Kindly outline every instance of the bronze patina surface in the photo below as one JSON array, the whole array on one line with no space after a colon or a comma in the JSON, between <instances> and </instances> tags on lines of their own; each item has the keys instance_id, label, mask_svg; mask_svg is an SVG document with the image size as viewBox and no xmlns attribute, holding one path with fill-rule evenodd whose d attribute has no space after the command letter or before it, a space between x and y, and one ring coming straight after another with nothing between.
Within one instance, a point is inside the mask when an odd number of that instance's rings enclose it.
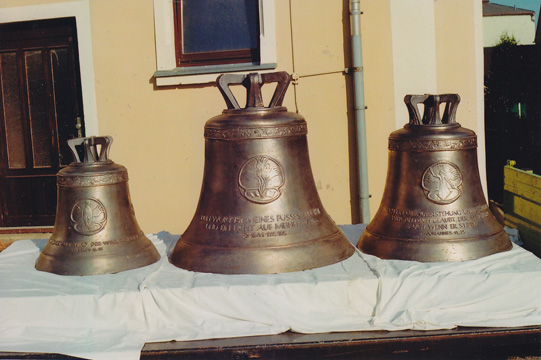
<instances>
[{"instance_id":1,"label":"bronze patina surface","mask_svg":"<svg viewBox=\"0 0 541 360\"><path fill-rule=\"evenodd\" d=\"M170 257L171 263L184 269L201 272L229 274L259 274L298 271L329 265L345 259L353 254L354 248L323 208L315 186L309 160L306 135L307 127L305 119L300 115L289 112L281 104L290 79L289 73L280 72L263 74L237 75L230 74L220 76L217 81L228 107L222 114L211 119L205 124L205 164L202 188L198 207L190 224L177 243ZM248 89L246 108L241 109L228 86L242 84ZM269 82L278 82L274 96L266 108L263 104L260 87Z\"/></svg>"},{"instance_id":2,"label":"bronze patina surface","mask_svg":"<svg viewBox=\"0 0 541 360\"><path fill-rule=\"evenodd\" d=\"M414 260L424 262L469 260L511 249L511 244L507 235L490 211L482 190L477 161L477 137L473 131L463 128L456 121L456 110L460 99L457 93L440 95L406 95L405 100L410 118L404 128L393 132L389 138L389 155L387 176L383 197L377 213L361 237L357 246L361 251L386 259ZM424 113L422 119L417 106L424 103ZM446 103L443 117L439 117L441 103Z\"/></svg>"},{"instance_id":3,"label":"bronze patina surface","mask_svg":"<svg viewBox=\"0 0 541 360\"><path fill-rule=\"evenodd\" d=\"M107 136L70 139L68 143L76 160L57 174L58 201L55 224L51 238L39 256L35 265L36 269L63 275L93 275L119 272L149 265L159 260L160 256L153 244L142 232L136 220L128 189L128 174L126 168L108 159L108 151L113 138ZM81 145L84 153L83 161L80 161L76 146Z\"/></svg>"}]
</instances>

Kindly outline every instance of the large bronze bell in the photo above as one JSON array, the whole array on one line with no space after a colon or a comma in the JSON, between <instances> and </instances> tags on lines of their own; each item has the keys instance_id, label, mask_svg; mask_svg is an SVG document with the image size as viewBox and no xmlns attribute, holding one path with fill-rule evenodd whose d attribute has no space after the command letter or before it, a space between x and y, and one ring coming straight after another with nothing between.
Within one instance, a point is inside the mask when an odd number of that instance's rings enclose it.
<instances>
[{"instance_id":1,"label":"large bronze bell","mask_svg":"<svg viewBox=\"0 0 541 360\"><path fill-rule=\"evenodd\" d=\"M57 173L57 209L54 229L50 239L36 261L35 269L63 275L92 275L112 273L133 269L152 264L160 259L160 255L152 243L141 230L136 220L128 189L128 176L126 168L108 159L108 152L113 138L107 136L70 139L68 144L76 160ZM84 155L81 162L76 148L81 144Z\"/></svg>"},{"instance_id":2,"label":"large bronze bell","mask_svg":"<svg viewBox=\"0 0 541 360\"><path fill-rule=\"evenodd\" d=\"M353 254L354 248L323 208L316 189L309 161L306 136L307 128L305 119L281 106L290 78L286 72L242 75L228 74L219 76L217 84L229 108L221 114L211 119L205 124L205 164L202 188L196 213L188 227L177 243L170 257L171 264L192 271L228 274L259 274L298 271L329 265L345 259ZM246 108L241 109L228 86L241 84L248 89ZM278 82L273 98L267 108L263 104L261 90L262 84Z\"/></svg>"},{"instance_id":3,"label":"large bronze bell","mask_svg":"<svg viewBox=\"0 0 541 360\"><path fill-rule=\"evenodd\" d=\"M477 158L477 137L473 131L463 128L455 120L457 107L460 99L457 94L439 95L406 95L405 100L410 119L404 128L393 132L389 138L389 156L387 177L382 200L378 211L361 237L357 246L361 251L386 259L414 260L424 262L449 261L460 261L478 258L510 249L511 244L507 235L488 208L481 186ZM424 104L424 113L421 119L418 107L420 103ZM444 115L440 118L440 106L443 102L445 106Z\"/></svg>"}]
</instances>

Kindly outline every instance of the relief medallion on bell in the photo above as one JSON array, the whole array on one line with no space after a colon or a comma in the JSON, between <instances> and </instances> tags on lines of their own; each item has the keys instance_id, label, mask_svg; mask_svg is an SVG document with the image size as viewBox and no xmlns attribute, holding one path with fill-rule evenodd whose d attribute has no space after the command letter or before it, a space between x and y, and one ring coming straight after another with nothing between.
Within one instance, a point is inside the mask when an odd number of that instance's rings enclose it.
<instances>
[{"instance_id":1,"label":"relief medallion on bell","mask_svg":"<svg viewBox=\"0 0 541 360\"><path fill-rule=\"evenodd\" d=\"M267 156L259 155L248 159L243 165L238 176L238 181L239 189L243 197L252 202L260 204L267 204L272 202L279 198L282 194L280 190L285 183L285 176L283 168L277 160Z\"/></svg>"},{"instance_id":2,"label":"relief medallion on bell","mask_svg":"<svg viewBox=\"0 0 541 360\"><path fill-rule=\"evenodd\" d=\"M70 219L74 230L81 235L93 235L103 230L107 222L107 212L104 205L99 200L92 198L80 198L75 203L72 208L70 215Z\"/></svg>"},{"instance_id":3,"label":"relief medallion on bell","mask_svg":"<svg viewBox=\"0 0 541 360\"><path fill-rule=\"evenodd\" d=\"M445 161L440 161L429 166L422 175L421 185L425 192L426 197L431 201L437 204L450 204L457 200L462 195L462 186L463 178L460 169L453 163Z\"/></svg>"}]
</instances>

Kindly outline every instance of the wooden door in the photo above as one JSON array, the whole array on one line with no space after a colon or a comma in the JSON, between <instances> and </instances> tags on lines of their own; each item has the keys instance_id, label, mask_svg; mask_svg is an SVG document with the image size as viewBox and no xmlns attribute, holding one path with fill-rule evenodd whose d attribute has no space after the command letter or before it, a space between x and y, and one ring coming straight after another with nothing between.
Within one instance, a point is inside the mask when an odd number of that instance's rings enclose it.
<instances>
[{"instance_id":1,"label":"wooden door","mask_svg":"<svg viewBox=\"0 0 541 360\"><path fill-rule=\"evenodd\" d=\"M56 174L61 167L69 164L73 160L66 143L67 139L84 135L83 115L75 18L56 19L0 24L0 227L39 226L53 225L56 208Z\"/></svg>"}]
</instances>

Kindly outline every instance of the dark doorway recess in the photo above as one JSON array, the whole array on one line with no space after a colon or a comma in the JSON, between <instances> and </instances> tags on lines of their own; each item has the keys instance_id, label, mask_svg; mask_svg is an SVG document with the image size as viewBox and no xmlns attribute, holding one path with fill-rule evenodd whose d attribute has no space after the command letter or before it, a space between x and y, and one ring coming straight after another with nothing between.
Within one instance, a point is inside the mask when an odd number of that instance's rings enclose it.
<instances>
[{"instance_id":1,"label":"dark doorway recess","mask_svg":"<svg viewBox=\"0 0 541 360\"><path fill-rule=\"evenodd\" d=\"M56 205L56 174L60 168L69 164L72 158L66 142L69 138L84 136L84 126L75 17L52 19L0 24L0 211L0 227L49 226L54 224Z\"/></svg>"}]
</instances>

